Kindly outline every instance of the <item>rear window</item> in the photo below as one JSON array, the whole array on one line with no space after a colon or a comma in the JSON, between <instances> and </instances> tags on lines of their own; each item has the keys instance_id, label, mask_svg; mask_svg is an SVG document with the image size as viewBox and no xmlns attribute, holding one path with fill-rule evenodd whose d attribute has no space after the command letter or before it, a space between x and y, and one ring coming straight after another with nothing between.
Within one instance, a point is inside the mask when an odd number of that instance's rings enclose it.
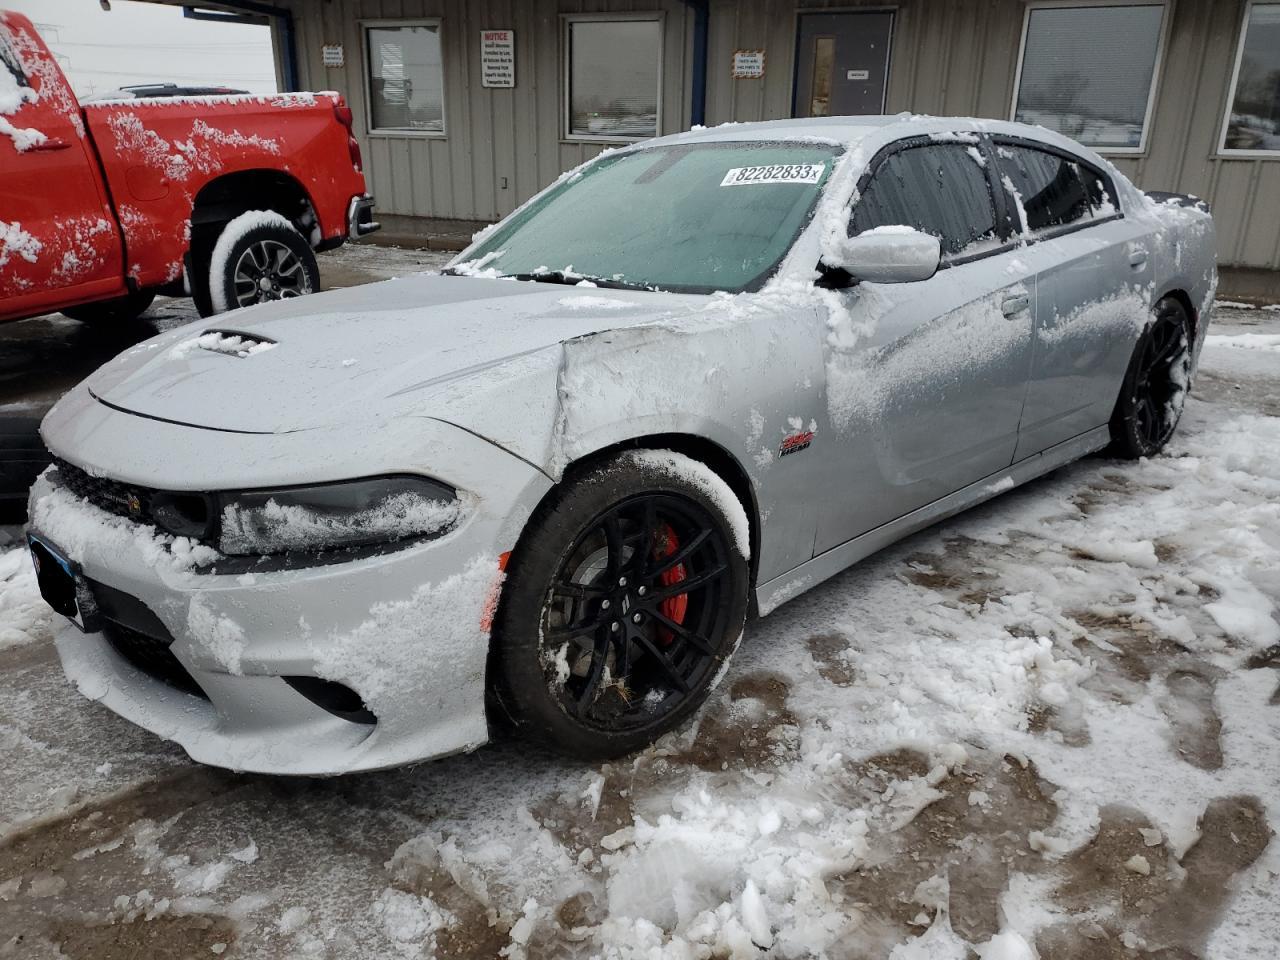
<instances>
[{"instance_id":1,"label":"rear window","mask_svg":"<svg viewBox=\"0 0 1280 960\"><path fill-rule=\"evenodd\" d=\"M1025 230L1034 233L1050 231L1116 212L1110 188L1095 172L1068 158L1052 153L1014 144L999 144L997 148L997 157L1005 189L1022 215Z\"/></svg>"},{"instance_id":2,"label":"rear window","mask_svg":"<svg viewBox=\"0 0 1280 960\"><path fill-rule=\"evenodd\" d=\"M862 191L850 224L850 234L854 235L879 226L905 225L939 238L944 256L954 257L978 252L984 245L997 242L997 220L992 195L981 157L974 147L957 144L939 144L907 148L892 154L881 163Z\"/></svg>"}]
</instances>

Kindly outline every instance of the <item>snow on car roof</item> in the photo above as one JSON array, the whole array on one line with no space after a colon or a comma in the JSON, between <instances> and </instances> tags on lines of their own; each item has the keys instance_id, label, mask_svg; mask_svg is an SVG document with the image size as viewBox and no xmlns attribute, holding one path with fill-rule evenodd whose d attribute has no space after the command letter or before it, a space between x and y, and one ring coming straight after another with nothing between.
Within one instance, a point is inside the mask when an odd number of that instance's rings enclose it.
<instances>
[{"instance_id":1,"label":"snow on car roof","mask_svg":"<svg viewBox=\"0 0 1280 960\"><path fill-rule=\"evenodd\" d=\"M644 141L636 145L641 147L690 142L793 140L803 142L822 142L850 146L872 137L885 143L907 136L972 132L1015 136L1042 141L1093 158L1093 152L1086 147L1044 127L1008 121L969 117L935 116L903 112L892 115L871 115L798 118L753 122L729 122L712 127L696 127L689 131Z\"/></svg>"}]
</instances>

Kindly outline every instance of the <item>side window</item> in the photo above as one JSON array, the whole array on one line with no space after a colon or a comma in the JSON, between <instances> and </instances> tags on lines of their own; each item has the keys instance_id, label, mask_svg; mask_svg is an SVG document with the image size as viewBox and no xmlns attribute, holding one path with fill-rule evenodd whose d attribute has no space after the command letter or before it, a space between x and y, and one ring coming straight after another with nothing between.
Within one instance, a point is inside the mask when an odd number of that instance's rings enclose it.
<instances>
[{"instance_id":1,"label":"side window","mask_svg":"<svg viewBox=\"0 0 1280 960\"><path fill-rule=\"evenodd\" d=\"M940 144L908 148L892 154L879 166L863 190L851 220L850 234L854 235L879 226L905 225L940 238L944 258L976 252L975 245L996 240L998 234L994 204L984 167L984 156L974 148L957 144Z\"/></svg>"},{"instance_id":2,"label":"side window","mask_svg":"<svg viewBox=\"0 0 1280 960\"><path fill-rule=\"evenodd\" d=\"M1004 186L1023 213L1024 228L1032 233L1050 230L1091 218L1094 214L1090 191L1099 192L1099 187L1087 187L1078 164L1055 154L1016 145L1001 145L996 148Z\"/></svg>"}]
</instances>

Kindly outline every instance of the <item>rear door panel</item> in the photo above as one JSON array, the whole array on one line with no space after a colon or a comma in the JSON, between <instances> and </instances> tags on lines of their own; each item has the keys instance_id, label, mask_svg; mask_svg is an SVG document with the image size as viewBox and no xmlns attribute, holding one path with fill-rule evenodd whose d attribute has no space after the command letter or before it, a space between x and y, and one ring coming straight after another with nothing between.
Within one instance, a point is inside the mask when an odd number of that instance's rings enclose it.
<instances>
[{"instance_id":1,"label":"rear door panel","mask_svg":"<svg viewBox=\"0 0 1280 960\"><path fill-rule=\"evenodd\" d=\"M1111 198L1104 207L1069 226L1033 237L1018 257L1037 278L1036 321L1031 371L1015 459L1021 459L1107 423L1111 415L1130 356L1150 310L1150 295L1153 264L1147 226L1118 215ZM997 163L1005 170L1010 163L1009 149L997 146ZM1033 198L1019 198L1023 209L1036 218ZM1091 176L1087 167L1076 165L1082 175Z\"/></svg>"}]
</instances>

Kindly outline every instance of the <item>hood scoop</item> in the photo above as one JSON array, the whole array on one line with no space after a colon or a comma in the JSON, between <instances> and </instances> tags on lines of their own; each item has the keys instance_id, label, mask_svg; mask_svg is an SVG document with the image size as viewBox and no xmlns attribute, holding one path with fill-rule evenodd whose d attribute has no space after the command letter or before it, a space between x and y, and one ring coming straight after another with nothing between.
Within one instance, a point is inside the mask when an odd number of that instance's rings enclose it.
<instances>
[{"instance_id":1,"label":"hood scoop","mask_svg":"<svg viewBox=\"0 0 1280 960\"><path fill-rule=\"evenodd\" d=\"M203 350L228 356L244 359L274 348L278 345L277 341L255 333L226 329L214 329L205 331L196 337L179 343L172 351L172 357L184 357L196 350Z\"/></svg>"}]
</instances>

